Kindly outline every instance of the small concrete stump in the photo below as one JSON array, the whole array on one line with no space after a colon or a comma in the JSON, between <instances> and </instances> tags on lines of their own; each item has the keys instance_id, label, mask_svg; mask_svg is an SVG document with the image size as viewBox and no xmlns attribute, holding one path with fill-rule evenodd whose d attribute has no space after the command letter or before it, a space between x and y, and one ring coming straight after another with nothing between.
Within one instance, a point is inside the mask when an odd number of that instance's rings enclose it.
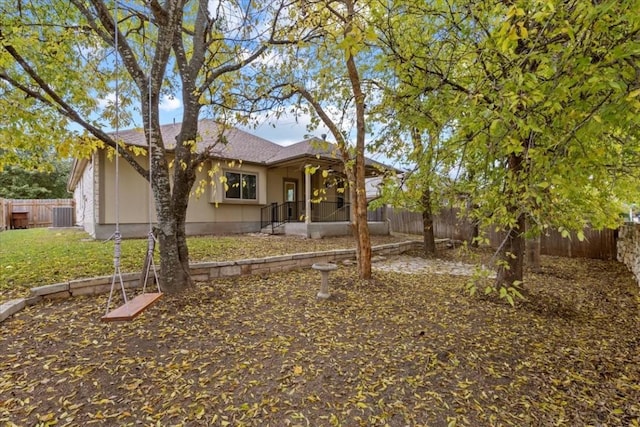
<instances>
[{"instance_id":1,"label":"small concrete stump","mask_svg":"<svg viewBox=\"0 0 640 427\"><path fill-rule=\"evenodd\" d=\"M311 268L318 271L321 273L321 286L320 290L316 296L321 299L326 299L330 297L328 279L330 272L337 269L337 265L332 263L314 263Z\"/></svg>"}]
</instances>

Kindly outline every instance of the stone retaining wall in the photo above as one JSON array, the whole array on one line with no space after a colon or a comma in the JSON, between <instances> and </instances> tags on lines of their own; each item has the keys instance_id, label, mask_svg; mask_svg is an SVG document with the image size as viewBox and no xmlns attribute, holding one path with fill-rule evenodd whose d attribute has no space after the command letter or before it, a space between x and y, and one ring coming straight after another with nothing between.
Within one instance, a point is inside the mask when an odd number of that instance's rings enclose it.
<instances>
[{"instance_id":1,"label":"stone retaining wall","mask_svg":"<svg viewBox=\"0 0 640 427\"><path fill-rule=\"evenodd\" d=\"M337 262L355 258L355 249L342 249L329 251L301 253L295 254L233 261L192 263L189 268L194 281L206 282L214 279L255 274L267 274L306 267L318 262ZM46 299L66 298L85 295L95 295L110 292L112 276L102 276L92 278L75 280L32 288L30 297L11 300L0 305L0 323L25 307L36 304ZM372 254L377 255L395 255L403 253L411 249L421 247L422 243L415 240L372 247ZM139 287L140 273L127 273L122 275L123 283L126 288L134 288Z\"/></svg>"},{"instance_id":2,"label":"stone retaining wall","mask_svg":"<svg viewBox=\"0 0 640 427\"><path fill-rule=\"evenodd\" d=\"M634 274L640 287L640 225L636 224L628 224L620 228L617 243L617 259L628 267Z\"/></svg>"}]
</instances>

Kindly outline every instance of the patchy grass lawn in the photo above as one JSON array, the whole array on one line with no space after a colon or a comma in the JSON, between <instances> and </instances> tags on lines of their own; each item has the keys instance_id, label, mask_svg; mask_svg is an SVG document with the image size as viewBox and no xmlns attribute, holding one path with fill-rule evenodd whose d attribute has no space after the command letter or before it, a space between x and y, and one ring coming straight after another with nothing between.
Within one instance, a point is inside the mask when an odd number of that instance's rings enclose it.
<instances>
[{"instance_id":1,"label":"patchy grass lawn","mask_svg":"<svg viewBox=\"0 0 640 427\"><path fill-rule=\"evenodd\" d=\"M354 267L341 266L331 277L332 297L324 302L315 299L320 277L309 269L261 277L245 277L204 283L184 296L166 296L133 323L99 323L107 297L69 299L30 307L0 324L0 425L81 425L384 426L584 426L637 426L640 421L640 329L638 288L631 274L616 262L543 257L543 273L526 276L526 289L530 299L511 306L462 294L465 277L376 273L373 283L357 281Z\"/></svg>"},{"instance_id":2,"label":"patchy grass lawn","mask_svg":"<svg viewBox=\"0 0 640 427\"><path fill-rule=\"evenodd\" d=\"M94 241L84 232L76 230L53 230L41 228L22 230L11 230L0 233L0 301L27 295L31 287L57 283L62 281L113 274L113 242ZM307 239L295 237L240 235L230 236L211 236L189 237L188 242L192 262L233 260L293 253L355 247L355 241L350 237L319 239ZM147 247L147 239L124 239L122 245L121 272L132 272L141 270ZM371 236L374 244L388 243L407 239L383 236Z\"/></svg>"}]
</instances>

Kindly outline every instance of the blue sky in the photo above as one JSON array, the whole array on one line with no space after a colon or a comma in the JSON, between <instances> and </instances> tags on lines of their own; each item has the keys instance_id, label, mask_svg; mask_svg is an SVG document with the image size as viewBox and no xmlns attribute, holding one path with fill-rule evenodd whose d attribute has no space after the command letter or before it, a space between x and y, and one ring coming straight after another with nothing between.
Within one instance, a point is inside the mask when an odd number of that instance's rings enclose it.
<instances>
[{"instance_id":1,"label":"blue sky","mask_svg":"<svg viewBox=\"0 0 640 427\"><path fill-rule=\"evenodd\" d=\"M311 135L319 137L322 134L329 134L329 131L322 126L310 134L306 128L309 122L309 117L302 116L298 118L283 116L276 122L272 120L268 121L262 121L260 125L256 127L242 127L243 130L273 142L286 146L303 140L307 138ZM160 107L160 116L161 124L168 124L174 122L179 123L182 119L182 105L179 99L164 97ZM333 138L329 137L330 141Z\"/></svg>"}]
</instances>

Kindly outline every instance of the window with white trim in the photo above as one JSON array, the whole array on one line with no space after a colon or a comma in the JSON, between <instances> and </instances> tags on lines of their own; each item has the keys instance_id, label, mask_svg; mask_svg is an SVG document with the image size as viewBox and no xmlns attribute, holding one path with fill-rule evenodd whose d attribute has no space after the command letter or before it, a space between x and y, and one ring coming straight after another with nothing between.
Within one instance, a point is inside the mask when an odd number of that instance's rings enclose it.
<instances>
[{"instance_id":1,"label":"window with white trim","mask_svg":"<svg viewBox=\"0 0 640 427\"><path fill-rule=\"evenodd\" d=\"M249 173L229 172L225 172L226 183L225 188L225 199L242 200L246 200L257 201L257 174Z\"/></svg>"}]
</instances>

